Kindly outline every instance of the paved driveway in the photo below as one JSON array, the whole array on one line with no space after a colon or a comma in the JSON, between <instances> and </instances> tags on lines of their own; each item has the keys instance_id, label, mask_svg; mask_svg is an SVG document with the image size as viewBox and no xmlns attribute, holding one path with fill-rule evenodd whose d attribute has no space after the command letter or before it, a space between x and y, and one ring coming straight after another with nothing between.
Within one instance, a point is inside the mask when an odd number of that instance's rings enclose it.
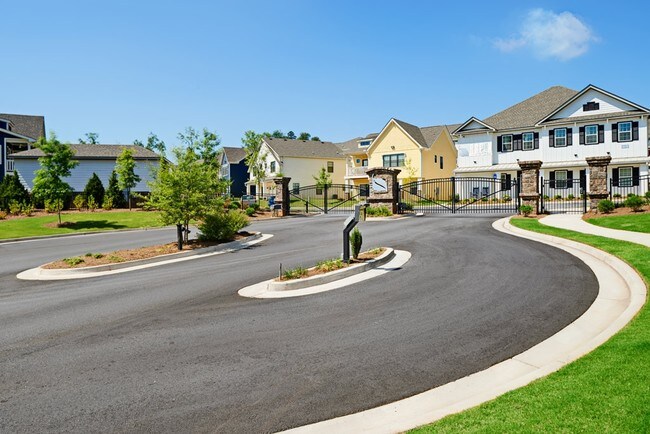
<instances>
[{"instance_id":1,"label":"paved driveway","mask_svg":"<svg viewBox=\"0 0 650 434\"><path fill-rule=\"evenodd\" d=\"M97 235L0 246L0 432L41 432L138 431L171 432L271 432L370 408L418 393L485 368L514 355L555 333L580 315L597 295L597 283L591 271L571 256L557 249L497 233L491 227L492 218L456 217L428 217L398 221L361 223L365 247L388 245L413 252L413 257L401 270L359 285L306 297L257 301L237 296L238 289L276 275L280 261L285 268L313 264L316 260L338 255L343 217L314 217L258 223L251 228L274 234L273 238L248 250L118 275L76 281L24 282L14 279L17 271L63 256L172 240L173 230Z\"/></svg>"}]
</instances>

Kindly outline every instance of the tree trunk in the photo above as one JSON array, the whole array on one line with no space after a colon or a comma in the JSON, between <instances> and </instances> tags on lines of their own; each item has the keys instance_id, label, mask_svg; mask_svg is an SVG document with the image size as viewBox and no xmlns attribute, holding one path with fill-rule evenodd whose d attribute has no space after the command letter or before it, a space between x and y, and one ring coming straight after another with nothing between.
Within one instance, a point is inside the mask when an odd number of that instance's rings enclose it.
<instances>
[{"instance_id":1,"label":"tree trunk","mask_svg":"<svg viewBox=\"0 0 650 434\"><path fill-rule=\"evenodd\" d=\"M188 243L189 235L189 220L186 220L185 224L184 225L184 239L185 243Z\"/></svg>"},{"instance_id":2,"label":"tree trunk","mask_svg":"<svg viewBox=\"0 0 650 434\"><path fill-rule=\"evenodd\" d=\"M59 206L58 213L58 224L60 227L62 223L61 218L61 209Z\"/></svg>"},{"instance_id":3,"label":"tree trunk","mask_svg":"<svg viewBox=\"0 0 650 434\"><path fill-rule=\"evenodd\" d=\"M129 211L131 211L131 198L130 189L127 189L127 199L128 203Z\"/></svg>"}]
</instances>

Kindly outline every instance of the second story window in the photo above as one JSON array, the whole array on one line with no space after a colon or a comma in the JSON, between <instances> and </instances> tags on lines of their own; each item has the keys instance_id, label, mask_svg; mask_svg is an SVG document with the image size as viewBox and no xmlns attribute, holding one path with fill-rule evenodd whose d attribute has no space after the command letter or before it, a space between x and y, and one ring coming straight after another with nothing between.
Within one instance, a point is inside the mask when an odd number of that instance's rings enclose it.
<instances>
[{"instance_id":1,"label":"second story window","mask_svg":"<svg viewBox=\"0 0 650 434\"><path fill-rule=\"evenodd\" d=\"M363 159L362 162L362 167L367 167L368 165L368 159Z\"/></svg>"},{"instance_id":2,"label":"second story window","mask_svg":"<svg viewBox=\"0 0 650 434\"><path fill-rule=\"evenodd\" d=\"M327 172L329 173L333 173L334 171L334 162L332 161L328 161L327 164Z\"/></svg>"},{"instance_id":3,"label":"second story window","mask_svg":"<svg viewBox=\"0 0 650 434\"><path fill-rule=\"evenodd\" d=\"M631 141L632 139L632 123L630 122L622 122L618 124L618 141L620 142Z\"/></svg>"},{"instance_id":4,"label":"second story window","mask_svg":"<svg viewBox=\"0 0 650 434\"><path fill-rule=\"evenodd\" d=\"M403 154L397 154L383 155L383 167L402 167L404 166L405 154L401 153Z\"/></svg>"},{"instance_id":5,"label":"second story window","mask_svg":"<svg viewBox=\"0 0 650 434\"><path fill-rule=\"evenodd\" d=\"M369 140L362 140L364 141L360 141L359 144L360 147L366 147L370 145L371 143L371 141Z\"/></svg>"},{"instance_id":6,"label":"second story window","mask_svg":"<svg viewBox=\"0 0 650 434\"><path fill-rule=\"evenodd\" d=\"M598 132L598 125L589 125L585 127L585 144L595 144L599 143Z\"/></svg>"},{"instance_id":7,"label":"second story window","mask_svg":"<svg viewBox=\"0 0 650 434\"><path fill-rule=\"evenodd\" d=\"M567 132L566 128L561 128L559 129L555 129L554 139L554 143L555 147L565 147L567 143Z\"/></svg>"},{"instance_id":8,"label":"second story window","mask_svg":"<svg viewBox=\"0 0 650 434\"><path fill-rule=\"evenodd\" d=\"M523 145L523 150L533 150L534 148L534 134L532 133L525 133L522 135Z\"/></svg>"},{"instance_id":9,"label":"second story window","mask_svg":"<svg viewBox=\"0 0 650 434\"><path fill-rule=\"evenodd\" d=\"M509 152L513 150L513 136L511 135L506 135L502 136L502 148L503 152Z\"/></svg>"},{"instance_id":10,"label":"second story window","mask_svg":"<svg viewBox=\"0 0 650 434\"><path fill-rule=\"evenodd\" d=\"M270 164L270 171L271 173L275 173L276 169L276 162L274 161L273 160Z\"/></svg>"}]
</instances>

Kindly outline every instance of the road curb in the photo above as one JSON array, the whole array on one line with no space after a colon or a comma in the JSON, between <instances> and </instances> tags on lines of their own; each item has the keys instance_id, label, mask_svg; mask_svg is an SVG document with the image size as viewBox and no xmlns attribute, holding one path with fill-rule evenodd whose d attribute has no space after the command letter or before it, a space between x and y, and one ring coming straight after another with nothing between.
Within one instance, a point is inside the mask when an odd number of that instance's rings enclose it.
<instances>
[{"instance_id":1,"label":"road curb","mask_svg":"<svg viewBox=\"0 0 650 434\"><path fill-rule=\"evenodd\" d=\"M258 232L241 240L234 241L206 248L185 252L174 253L147 259L137 260L120 263L101 265L92 267L65 269L46 269L41 266L24 271L18 274L17 278L23 280L60 280L95 277L109 274L113 274L164 265L236 251L258 243L273 236Z\"/></svg>"},{"instance_id":2,"label":"road curb","mask_svg":"<svg viewBox=\"0 0 650 434\"><path fill-rule=\"evenodd\" d=\"M592 269L599 282L599 291L595 301L577 320L544 341L513 357L489 368L444 385L396 402L356 413L284 431L288 433L355 433L359 432L388 433L402 432L440 419L444 417L474 407L550 374L597 348L630 322L645 303L647 291L646 285L633 268L618 258L596 248L565 239L523 230L512 226L507 217L495 221L492 226L500 232L553 246L574 255Z\"/></svg>"}]
</instances>

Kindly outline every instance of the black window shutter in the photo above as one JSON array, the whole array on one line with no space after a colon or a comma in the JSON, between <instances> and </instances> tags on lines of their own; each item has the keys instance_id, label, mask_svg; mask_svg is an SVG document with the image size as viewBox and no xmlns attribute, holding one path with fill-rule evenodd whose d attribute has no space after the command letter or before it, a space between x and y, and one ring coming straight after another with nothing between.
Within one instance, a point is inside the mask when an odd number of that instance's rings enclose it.
<instances>
[{"instance_id":1,"label":"black window shutter","mask_svg":"<svg viewBox=\"0 0 650 434\"><path fill-rule=\"evenodd\" d=\"M502 141L502 136L498 136L497 139L497 152L499 153L503 152Z\"/></svg>"},{"instance_id":2,"label":"black window shutter","mask_svg":"<svg viewBox=\"0 0 650 434\"><path fill-rule=\"evenodd\" d=\"M598 143L604 143L604 125L598 125Z\"/></svg>"},{"instance_id":3,"label":"black window shutter","mask_svg":"<svg viewBox=\"0 0 650 434\"><path fill-rule=\"evenodd\" d=\"M586 171L587 170L583 169L579 171L580 187L582 189L586 189Z\"/></svg>"},{"instance_id":4,"label":"black window shutter","mask_svg":"<svg viewBox=\"0 0 650 434\"><path fill-rule=\"evenodd\" d=\"M632 176L633 186L638 186L639 184L639 176L640 174L639 167L633 167L632 170Z\"/></svg>"},{"instance_id":5,"label":"black window shutter","mask_svg":"<svg viewBox=\"0 0 650 434\"><path fill-rule=\"evenodd\" d=\"M619 184L619 170L618 168L614 168L612 171L612 180L613 186L618 186Z\"/></svg>"},{"instance_id":6,"label":"black window shutter","mask_svg":"<svg viewBox=\"0 0 650 434\"><path fill-rule=\"evenodd\" d=\"M539 134L538 132L534 132L534 149L539 149Z\"/></svg>"},{"instance_id":7,"label":"black window shutter","mask_svg":"<svg viewBox=\"0 0 650 434\"><path fill-rule=\"evenodd\" d=\"M612 142L618 142L618 124L614 123L612 125Z\"/></svg>"},{"instance_id":8,"label":"black window shutter","mask_svg":"<svg viewBox=\"0 0 650 434\"><path fill-rule=\"evenodd\" d=\"M551 171L549 175L550 176L550 180L549 185L550 183L550 188L555 188L555 172L553 171Z\"/></svg>"},{"instance_id":9,"label":"black window shutter","mask_svg":"<svg viewBox=\"0 0 650 434\"><path fill-rule=\"evenodd\" d=\"M511 188L511 176L510 174L506 174L506 190L510 190Z\"/></svg>"},{"instance_id":10,"label":"black window shutter","mask_svg":"<svg viewBox=\"0 0 650 434\"><path fill-rule=\"evenodd\" d=\"M522 134L517 134L519 135L513 135L514 149L515 150L522 150Z\"/></svg>"},{"instance_id":11,"label":"black window shutter","mask_svg":"<svg viewBox=\"0 0 650 434\"><path fill-rule=\"evenodd\" d=\"M555 147L554 140L554 129L550 129L552 130L549 130L549 147Z\"/></svg>"},{"instance_id":12,"label":"black window shutter","mask_svg":"<svg viewBox=\"0 0 650 434\"><path fill-rule=\"evenodd\" d=\"M634 121L633 123L632 121L632 140L638 140L639 138L639 126L638 121Z\"/></svg>"},{"instance_id":13,"label":"black window shutter","mask_svg":"<svg viewBox=\"0 0 650 434\"><path fill-rule=\"evenodd\" d=\"M573 172L572 170L568 170L567 173L567 179L565 188L567 188L568 189L573 187L573 181L572 183L573 177Z\"/></svg>"},{"instance_id":14,"label":"black window shutter","mask_svg":"<svg viewBox=\"0 0 650 434\"><path fill-rule=\"evenodd\" d=\"M579 144L585 144L585 127L579 127Z\"/></svg>"},{"instance_id":15,"label":"black window shutter","mask_svg":"<svg viewBox=\"0 0 650 434\"><path fill-rule=\"evenodd\" d=\"M566 131L566 140L567 146L572 146L572 128L567 128Z\"/></svg>"}]
</instances>

